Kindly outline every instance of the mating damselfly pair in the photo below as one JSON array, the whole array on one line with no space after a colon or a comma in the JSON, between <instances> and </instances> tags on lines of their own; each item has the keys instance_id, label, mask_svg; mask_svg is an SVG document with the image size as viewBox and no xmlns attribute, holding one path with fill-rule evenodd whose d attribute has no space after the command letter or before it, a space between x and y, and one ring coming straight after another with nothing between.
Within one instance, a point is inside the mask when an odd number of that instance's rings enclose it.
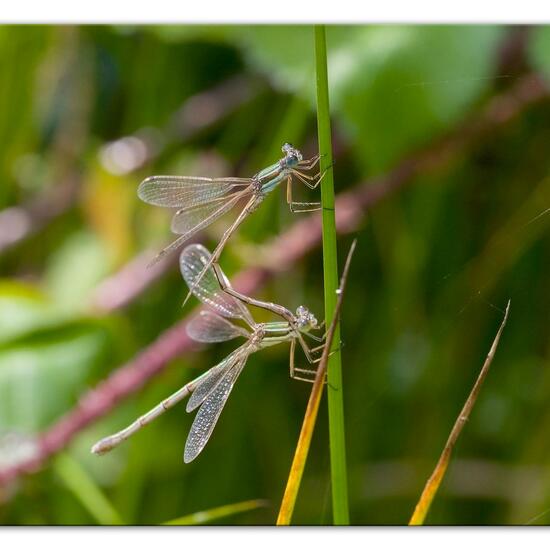
<instances>
[{"instance_id":1,"label":"mating damselfly pair","mask_svg":"<svg viewBox=\"0 0 550 550\"><path fill-rule=\"evenodd\" d=\"M183 277L195 296L209 308L201 311L187 324L187 332L195 341L209 343L228 341L242 336L247 340L218 364L181 388L122 431L101 440L93 446L92 452L102 454L112 449L190 394L186 409L189 413L200 406L190 430L185 447L184 460L187 464L195 459L207 443L235 382L246 364L251 354L262 349L286 342L290 342L290 376L296 379L308 380L307 376L315 373L314 369L295 368L295 350L297 341L311 364L318 362L315 356L322 346L310 348L305 339L309 337L317 341L323 340L309 332L320 327L312 313L304 306L298 307L295 314L277 305L250 299L250 303L269 309L290 320L261 323L255 322L245 302L246 297L237 298L229 293L231 285L219 267L217 275L211 265L212 256L203 245L195 244L187 247L180 256L180 267ZM244 326L236 324L228 319L240 320ZM219 282L221 277L226 282L223 289ZM198 277L206 267L206 271L199 282Z\"/></svg>"},{"instance_id":2,"label":"mating damselfly pair","mask_svg":"<svg viewBox=\"0 0 550 550\"><path fill-rule=\"evenodd\" d=\"M256 300L235 291L218 265L218 260L227 241L240 225L260 204L267 194L286 181L287 187L287 201L292 212L305 212L319 209L319 202L295 202L292 197L292 185L294 177L313 189L318 186L324 174L309 175L304 172L314 168L320 160L319 155L305 161L300 152L289 144L284 144L282 150L285 156L277 162L259 172L251 178L210 178L179 176L154 176L142 181L137 193L144 201L155 205L180 208L172 218L172 232L182 235L161 252L158 258L176 249L187 240L233 208L241 199L248 199L234 222L227 229L211 255L201 244L190 245L180 255L180 270L189 288L186 301L192 293L209 308L200 312L187 326L189 336L199 342L220 342L243 336L247 340L217 365L187 384L123 430L100 441L93 446L92 452L102 454L112 449L191 393L186 409L190 412L199 408L186 442L184 454L185 463L194 460L207 443L235 382L251 354L264 348L286 342L290 342L290 374L292 378L311 381L306 376L316 373L314 369L295 368L295 350L297 341L310 364L317 363L315 355L324 345L309 348L305 336L322 343L323 339L309 332L320 327L315 318L305 306L300 306L295 313L277 304ZM284 321L256 323L246 304L266 309L282 317ZM228 319L240 320L244 326L236 324Z\"/></svg>"}]
</instances>

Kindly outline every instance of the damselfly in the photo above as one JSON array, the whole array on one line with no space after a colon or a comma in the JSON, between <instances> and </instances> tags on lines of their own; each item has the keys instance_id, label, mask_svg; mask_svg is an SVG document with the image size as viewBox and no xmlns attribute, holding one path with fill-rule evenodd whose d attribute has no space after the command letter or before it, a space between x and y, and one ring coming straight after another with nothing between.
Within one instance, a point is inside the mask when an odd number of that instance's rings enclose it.
<instances>
[{"instance_id":1,"label":"damselfly","mask_svg":"<svg viewBox=\"0 0 550 550\"><path fill-rule=\"evenodd\" d=\"M311 336L317 341L319 339L308 332L319 327L317 320L306 307L300 305L290 321L256 323L244 302L229 294L220 287L219 278L223 278L226 288L231 288L229 282L219 267L217 275L211 266L212 257L206 248L196 243L185 248L180 257L180 269L185 280L194 293L209 309L203 310L187 324L187 331L190 337L199 342L217 342L228 341L242 336L247 340L218 364L181 388L122 431L101 440L92 447L92 453L101 454L109 451L187 396L191 394L186 409L189 413L199 407L186 442L183 459L187 463L195 459L207 443L232 389L251 354L264 348L286 342L290 342L290 374L292 378L310 381L306 376L316 373L314 369L295 368L295 349L297 340L310 363L317 363L312 355L322 347L309 348L303 336ZM236 324L228 319L240 320L247 327ZM198 283L197 278L206 267L206 272ZM256 301L262 307L263 302Z\"/></svg>"},{"instance_id":2,"label":"damselfly","mask_svg":"<svg viewBox=\"0 0 550 550\"><path fill-rule=\"evenodd\" d=\"M319 155L304 160L302 154L290 144L286 143L282 147L283 157L277 162L265 168L250 178L213 178L182 176L153 176L143 180L138 189L138 196L147 203L159 206L179 208L173 217L171 224L172 231L181 236L161 251L154 261L177 248L194 235L208 226L239 203L242 199L248 199L236 219L224 233L212 256L212 263L217 263L227 241L248 216L257 208L267 195L285 181L287 201L292 212L306 212L320 209L320 202L297 202L292 199L292 180L296 178L310 188L315 189L321 181L323 174L310 175L305 172L313 169L319 161ZM205 271L197 279L198 284ZM191 289L185 301L190 297Z\"/></svg>"}]
</instances>

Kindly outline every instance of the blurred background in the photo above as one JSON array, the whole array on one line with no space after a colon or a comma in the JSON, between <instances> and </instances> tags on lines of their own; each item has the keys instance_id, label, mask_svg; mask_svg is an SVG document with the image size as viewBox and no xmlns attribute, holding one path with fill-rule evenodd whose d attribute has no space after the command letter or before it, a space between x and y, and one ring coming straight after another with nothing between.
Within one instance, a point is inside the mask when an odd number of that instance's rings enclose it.
<instances>
[{"instance_id":1,"label":"blurred background","mask_svg":"<svg viewBox=\"0 0 550 550\"><path fill-rule=\"evenodd\" d=\"M28 472L5 479L0 492L1 524L157 524L216 507L260 499L247 510L231 509L214 524L274 524L311 386L288 378L288 350L282 345L251 356L203 453L188 466L181 459L192 417L181 404L105 457L90 455L89 448L98 439L121 428L236 348L236 342L187 349L106 412L91 415L67 434L62 419L91 391L189 313L196 303L180 308L187 291L174 257L147 270L147 263L170 239L170 211L142 203L135 193L140 180L154 174L248 177L279 158L281 144L289 140L308 157L316 153L313 29L299 26L1 26L0 35L0 476L35 453L38 440L57 449ZM430 524L545 524L550 521L549 404L550 236L550 101L544 78L550 77L550 27L442 26L352 26L327 28L337 194L348 193L347 209L354 221L343 227L339 248L342 262L353 237L359 238L343 311L343 364L351 521L355 524L406 524L487 353L510 298L510 317L492 367L472 415L456 447L449 472L426 520ZM309 215L289 213L282 191L273 193L228 243L220 262L229 277L252 265L269 265L272 239ZM294 517L296 524L328 524L331 518L326 406L323 402ZM253 293L294 309L302 302L323 318L322 258L318 245ZM200 239L212 249L228 223L227 218L209 228ZM315 200L315 192L296 187L297 200Z\"/></svg>"}]
</instances>

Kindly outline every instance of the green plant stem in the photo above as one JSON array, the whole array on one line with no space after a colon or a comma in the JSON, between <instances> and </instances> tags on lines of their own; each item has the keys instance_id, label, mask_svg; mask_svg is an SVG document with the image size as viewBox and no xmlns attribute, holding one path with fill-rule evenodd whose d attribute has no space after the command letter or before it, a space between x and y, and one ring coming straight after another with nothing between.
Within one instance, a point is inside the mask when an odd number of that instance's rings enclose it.
<instances>
[{"instance_id":1,"label":"green plant stem","mask_svg":"<svg viewBox=\"0 0 550 550\"><path fill-rule=\"evenodd\" d=\"M262 500L250 500L233 504L225 505L211 509L194 513L163 523L163 525L186 525L199 525L225 518L228 516L249 511L268 506L268 501Z\"/></svg>"},{"instance_id":2,"label":"green plant stem","mask_svg":"<svg viewBox=\"0 0 550 550\"><path fill-rule=\"evenodd\" d=\"M298 442L277 520L277 525L290 525L308 454L324 387L329 357L329 351L334 340L335 329L338 323L351 262L356 245L355 239L350 248L340 283L338 297L332 321L327 331L325 345L318 366Z\"/></svg>"},{"instance_id":3,"label":"green plant stem","mask_svg":"<svg viewBox=\"0 0 550 550\"><path fill-rule=\"evenodd\" d=\"M99 525L124 525L122 519L117 511L106 497L93 479L80 464L67 453L61 453L53 463L54 470L65 485L96 520Z\"/></svg>"},{"instance_id":4,"label":"green plant stem","mask_svg":"<svg viewBox=\"0 0 550 550\"><path fill-rule=\"evenodd\" d=\"M317 108L319 151L321 155L320 166L321 174L326 170L321 184L323 254L325 313L327 327L333 316L337 301L338 275L334 188L332 163L331 126L330 119L325 30L324 26L315 26L315 41ZM331 353L329 360L327 377L329 428L333 521L335 525L349 525L348 493L345 442L342 375L341 368L341 358L339 348L340 330L338 322L335 329Z\"/></svg>"}]
</instances>

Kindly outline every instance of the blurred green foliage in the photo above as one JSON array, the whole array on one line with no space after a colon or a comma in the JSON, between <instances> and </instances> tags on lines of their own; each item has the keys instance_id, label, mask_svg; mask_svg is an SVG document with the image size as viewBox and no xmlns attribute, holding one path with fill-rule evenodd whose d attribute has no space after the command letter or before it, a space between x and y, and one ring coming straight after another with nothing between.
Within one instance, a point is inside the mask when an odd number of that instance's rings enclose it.
<instances>
[{"instance_id":1,"label":"blurred green foliage","mask_svg":"<svg viewBox=\"0 0 550 550\"><path fill-rule=\"evenodd\" d=\"M76 200L27 238L0 252L0 430L42 431L78 403L78 398L188 313L179 306L187 290L175 267L123 309L106 315L90 307L98 285L147 247L159 249L169 237L169 212L139 203L135 191L142 178L157 173L248 176L279 157L281 143L289 140L309 155L315 154L313 29L299 26L144 26L1 26L0 31L0 216L68 184L76 186ZM548 164L550 110L544 101L484 140L462 150L437 171L419 175L402 191L372 208L358 232L359 243L348 287L342 328L351 515L354 524L405 524L487 353L509 297L512 302L509 322L479 401L457 447L450 471L427 519L432 524L526 523L550 506L547 426L550 304L548 214L536 219L550 204ZM183 465L182 450L192 418L180 405L106 457L90 456L89 447L100 437L119 429L200 372L216 363L235 346L231 343L207 347L174 360L159 377L81 434L39 473L21 478L10 497L0 504L0 522L5 524L160 523L244 501L264 498L270 505L215 519L216 523L273 524L283 491L310 387L288 379L287 349L272 348L254 356L237 384L207 448L193 464ZM521 65L505 66L503 47L519 29L489 26L347 26L328 28L329 69L337 155L335 167L336 192L353 188L451 131L531 69L549 76L548 27L530 28ZM294 222L281 194L273 194L230 241L221 262L229 276L261 255L261 244ZM326 418L323 407L295 513L296 523L320 524L331 522ZM322 318L322 276L319 250L267 285L258 295L293 308L304 302ZM225 227L223 222L209 229L207 245L212 246ZM346 236L339 247L343 254L350 242Z\"/></svg>"}]
</instances>

